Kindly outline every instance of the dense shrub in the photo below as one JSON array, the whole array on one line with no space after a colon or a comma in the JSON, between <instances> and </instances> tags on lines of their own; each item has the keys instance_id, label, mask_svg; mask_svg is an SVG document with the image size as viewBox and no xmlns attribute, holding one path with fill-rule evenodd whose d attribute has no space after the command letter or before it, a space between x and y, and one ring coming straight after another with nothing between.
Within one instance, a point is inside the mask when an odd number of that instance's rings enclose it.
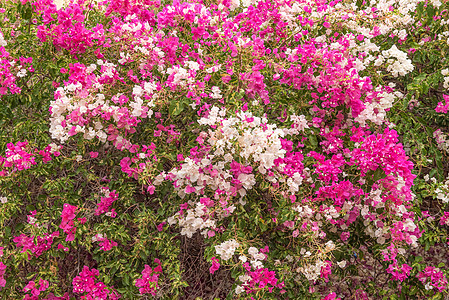
<instances>
[{"instance_id":1,"label":"dense shrub","mask_svg":"<svg viewBox=\"0 0 449 300\"><path fill-rule=\"evenodd\" d=\"M136 299L145 298L202 299L441 299L447 295L447 238L449 190L448 157L449 64L445 58L449 50L449 4L433 1L343 1L225 0L221 1L79 0L63 4L45 0L13 0L0 3L0 175L0 298L5 299Z\"/></svg>"}]
</instances>

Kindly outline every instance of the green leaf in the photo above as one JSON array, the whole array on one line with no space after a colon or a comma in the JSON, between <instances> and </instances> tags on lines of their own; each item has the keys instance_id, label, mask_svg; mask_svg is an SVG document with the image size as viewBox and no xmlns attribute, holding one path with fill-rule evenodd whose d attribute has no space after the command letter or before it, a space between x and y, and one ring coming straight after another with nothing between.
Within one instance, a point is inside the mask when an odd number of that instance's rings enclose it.
<instances>
[{"instance_id":1,"label":"green leaf","mask_svg":"<svg viewBox=\"0 0 449 300\"><path fill-rule=\"evenodd\" d=\"M378 180L383 178L385 174L385 172L380 168L379 168L374 172L373 177L374 182L378 181Z\"/></svg>"},{"instance_id":2,"label":"green leaf","mask_svg":"<svg viewBox=\"0 0 449 300\"><path fill-rule=\"evenodd\" d=\"M128 285L129 285L129 276L127 273L123 278L125 284Z\"/></svg>"},{"instance_id":3,"label":"green leaf","mask_svg":"<svg viewBox=\"0 0 449 300\"><path fill-rule=\"evenodd\" d=\"M317 139L315 135L312 135L308 136L310 142L313 147L316 147L318 144Z\"/></svg>"},{"instance_id":4,"label":"green leaf","mask_svg":"<svg viewBox=\"0 0 449 300\"><path fill-rule=\"evenodd\" d=\"M177 115L181 114L185 107L183 102L178 100L172 100L169 107L169 111L170 115L175 116L179 116Z\"/></svg>"},{"instance_id":5,"label":"green leaf","mask_svg":"<svg viewBox=\"0 0 449 300\"><path fill-rule=\"evenodd\" d=\"M417 18L420 19L422 15L424 6L424 2L420 2L419 4L418 2L417 11L416 9L417 14Z\"/></svg>"},{"instance_id":6,"label":"green leaf","mask_svg":"<svg viewBox=\"0 0 449 300\"><path fill-rule=\"evenodd\" d=\"M428 17L429 18L433 18L431 17L435 16L435 10L433 6L428 4L426 9Z\"/></svg>"},{"instance_id":7,"label":"green leaf","mask_svg":"<svg viewBox=\"0 0 449 300\"><path fill-rule=\"evenodd\" d=\"M431 299L434 300L442 299L442 294L440 293L435 294Z\"/></svg>"}]
</instances>

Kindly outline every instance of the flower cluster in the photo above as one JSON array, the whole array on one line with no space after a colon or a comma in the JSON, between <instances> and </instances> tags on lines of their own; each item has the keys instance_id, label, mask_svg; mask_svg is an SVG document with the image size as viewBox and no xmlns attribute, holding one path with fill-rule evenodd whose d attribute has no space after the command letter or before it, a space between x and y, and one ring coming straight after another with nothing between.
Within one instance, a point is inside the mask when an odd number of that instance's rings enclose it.
<instances>
[{"instance_id":1,"label":"flower cluster","mask_svg":"<svg viewBox=\"0 0 449 300\"><path fill-rule=\"evenodd\" d=\"M114 191L110 191L108 187L104 187L100 190L102 194L100 203L97 204L97 207L95 211L95 215L100 215L104 213L108 216L115 218L117 214L114 209L110 210L110 206L118 199L118 195L114 189Z\"/></svg>"},{"instance_id":2,"label":"flower cluster","mask_svg":"<svg viewBox=\"0 0 449 300\"><path fill-rule=\"evenodd\" d=\"M219 269L220 265L220 264L217 259L218 258L212 257L211 260L212 264L209 270L211 274L213 274Z\"/></svg>"},{"instance_id":3,"label":"flower cluster","mask_svg":"<svg viewBox=\"0 0 449 300\"><path fill-rule=\"evenodd\" d=\"M232 258L236 250L237 249L238 249L240 245L237 241L233 240L229 240L224 242L219 245L215 246L215 250L218 255L220 255L221 259L226 261Z\"/></svg>"},{"instance_id":4,"label":"flower cluster","mask_svg":"<svg viewBox=\"0 0 449 300\"><path fill-rule=\"evenodd\" d=\"M145 265L145 268L142 272L142 278L137 279L135 285L135 286L139 288L139 290L140 294L144 294L148 293L154 296L156 295L156 291L158 288L158 283L159 277L162 273L162 269L161 264L159 259L155 259L154 262L158 265L153 270L149 265Z\"/></svg>"},{"instance_id":5,"label":"flower cluster","mask_svg":"<svg viewBox=\"0 0 449 300\"><path fill-rule=\"evenodd\" d=\"M432 196L441 201L444 203L449 203L449 174L445 181L438 182L435 177L430 178L430 177L431 176L427 175L423 179L431 185Z\"/></svg>"},{"instance_id":6,"label":"flower cluster","mask_svg":"<svg viewBox=\"0 0 449 300\"><path fill-rule=\"evenodd\" d=\"M175 215L168 218L167 220L170 225L177 223L181 228L181 234L191 238L195 232L203 230L201 233L205 236L212 234L213 231L208 229L215 229L216 225L216 222L213 218L213 214L210 213L209 207L213 206L216 203L208 198L201 198L200 201L195 204L194 208L187 209L189 205L188 203L182 204L179 212ZM232 208L230 212L234 211ZM222 208L226 210L226 207Z\"/></svg>"},{"instance_id":7,"label":"flower cluster","mask_svg":"<svg viewBox=\"0 0 449 300\"><path fill-rule=\"evenodd\" d=\"M76 228L73 221L75 219L76 215L75 213L78 207L65 203L61 215L62 220L60 225L59 228L63 229L64 233L66 233L67 234L66 241L73 241L75 237Z\"/></svg>"},{"instance_id":8,"label":"flower cluster","mask_svg":"<svg viewBox=\"0 0 449 300\"><path fill-rule=\"evenodd\" d=\"M36 149L32 149L29 144L27 140L23 142L17 142L16 144L10 143L7 144L7 148L5 152L5 157L0 156L0 168L3 168L0 172L0 176L7 176L17 171L21 171L29 169L33 166L37 165L40 159L45 163L50 161L54 158L51 156L58 157L60 154L59 150L61 150L63 146L59 146L54 143L51 143L42 150ZM39 160L37 160L38 156L36 155L40 155Z\"/></svg>"},{"instance_id":9,"label":"flower cluster","mask_svg":"<svg viewBox=\"0 0 449 300\"><path fill-rule=\"evenodd\" d=\"M21 66L22 65L17 64L18 60L11 57L10 53L6 51L5 47L7 43L4 38L4 36L0 31L0 97L8 94L8 92L12 94L21 94L21 88L17 84L17 77L24 77L27 71L25 65ZM26 63L25 60L27 61L30 59L21 58L20 62ZM33 70L31 66L29 70Z\"/></svg>"},{"instance_id":10,"label":"flower cluster","mask_svg":"<svg viewBox=\"0 0 449 300\"><path fill-rule=\"evenodd\" d=\"M24 288L23 291L25 292L29 292L32 296L26 295L24 299L31 300L38 300L39 298L40 293L46 290L49 286L49 282L45 280L41 279L39 279L39 283L37 285L34 281L30 281Z\"/></svg>"},{"instance_id":11,"label":"flower cluster","mask_svg":"<svg viewBox=\"0 0 449 300\"><path fill-rule=\"evenodd\" d=\"M382 51L382 55L378 58L380 59L380 64L384 63L387 65L387 69L394 77L403 76L413 71L414 67L410 59L408 58L406 53L400 50L394 44L390 49Z\"/></svg>"},{"instance_id":12,"label":"flower cluster","mask_svg":"<svg viewBox=\"0 0 449 300\"><path fill-rule=\"evenodd\" d=\"M6 265L1 262L0 263L0 291L1 289L1 288L6 286L6 280L4 276L5 276L6 270Z\"/></svg>"},{"instance_id":13,"label":"flower cluster","mask_svg":"<svg viewBox=\"0 0 449 300\"><path fill-rule=\"evenodd\" d=\"M417 277L424 285L425 283L425 289L428 290L435 288L439 291L444 291L447 287L448 282L446 277L442 271L438 268L433 267L431 266L427 266L423 271L418 273Z\"/></svg>"},{"instance_id":14,"label":"flower cluster","mask_svg":"<svg viewBox=\"0 0 449 300\"><path fill-rule=\"evenodd\" d=\"M28 255L28 259L31 259L31 254L34 254L35 257L38 257L50 249L55 238L59 237L59 231L56 231L50 234L45 234L42 236L28 236L24 234L14 237L13 240L17 247L22 247L21 253L25 252L29 249L31 253L27 253Z\"/></svg>"},{"instance_id":15,"label":"flower cluster","mask_svg":"<svg viewBox=\"0 0 449 300\"><path fill-rule=\"evenodd\" d=\"M443 95L443 96L445 103L439 102L436 108L435 109L436 112L445 113L447 113L449 109L449 96L447 95Z\"/></svg>"},{"instance_id":16,"label":"flower cluster","mask_svg":"<svg viewBox=\"0 0 449 300\"><path fill-rule=\"evenodd\" d=\"M433 136L437 144L438 148L446 152L449 152L449 139L447 134L445 133L440 129L437 130L433 132Z\"/></svg>"},{"instance_id":17,"label":"flower cluster","mask_svg":"<svg viewBox=\"0 0 449 300\"><path fill-rule=\"evenodd\" d=\"M239 276L239 281L243 283L238 286L235 291L237 295L245 291L248 294L252 293L256 293L261 290L267 289L269 293L273 293L275 288L281 289L280 293L283 293L284 282L278 283L278 280L274 271L270 271L266 268L258 268L254 270L250 267L248 263L243 263L246 271L246 275Z\"/></svg>"},{"instance_id":18,"label":"flower cluster","mask_svg":"<svg viewBox=\"0 0 449 300\"><path fill-rule=\"evenodd\" d=\"M17 171L21 171L29 168L33 165L37 164L34 154L28 150L28 142L26 141L24 142L17 142L15 145L11 143L8 143L5 157L0 157L0 165L3 169L0 174L3 176L7 175L11 172Z\"/></svg>"},{"instance_id":19,"label":"flower cluster","mask_svg":"<svg viewBox=\"0 0 449 300\"><path fill-rule=\"evenodd\" d=\"M92 238L92 242L99 242L100 250L104 251L108 251L117 246L118 244L114 241L107 239L107 237L103 234L97 234L93 237Z\"/></svg>"},{"instance_id":20,"label":"flower cluster","mask_svg":"<svg viewBox=\"0 0 449 300\"><path fill-rule=\"evenodd\" d=\"M99 276L99 271L95 269L90 269L86 266L84 266L83 269L78 276L74 277L72 282L73 288L73 293L80 294L85 294L80 298L86 300L103 299L116 300L122 297L115 291L113 287L108 287L102 282L97 280L96 276Z\"/></svg>"}]
</instances>

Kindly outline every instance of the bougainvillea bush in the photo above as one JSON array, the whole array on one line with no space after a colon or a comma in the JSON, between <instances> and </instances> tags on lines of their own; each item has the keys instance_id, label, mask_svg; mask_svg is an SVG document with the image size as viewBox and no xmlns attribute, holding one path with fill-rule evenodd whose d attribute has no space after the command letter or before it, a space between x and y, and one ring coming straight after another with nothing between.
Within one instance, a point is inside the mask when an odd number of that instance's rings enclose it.
<instances>
[{"instance_id":1,"label":"bougainvillea bush","mask_svg":"<svg viewBox=\"0 0 449 300\"><path fill-rule=\"evenodd\" d=\"M4 0L0 5L0 299L441 299L448 296L449 146L449 4L438 1L256 0L116 0L100 1Z\"/></svg>"}]
</instances>

